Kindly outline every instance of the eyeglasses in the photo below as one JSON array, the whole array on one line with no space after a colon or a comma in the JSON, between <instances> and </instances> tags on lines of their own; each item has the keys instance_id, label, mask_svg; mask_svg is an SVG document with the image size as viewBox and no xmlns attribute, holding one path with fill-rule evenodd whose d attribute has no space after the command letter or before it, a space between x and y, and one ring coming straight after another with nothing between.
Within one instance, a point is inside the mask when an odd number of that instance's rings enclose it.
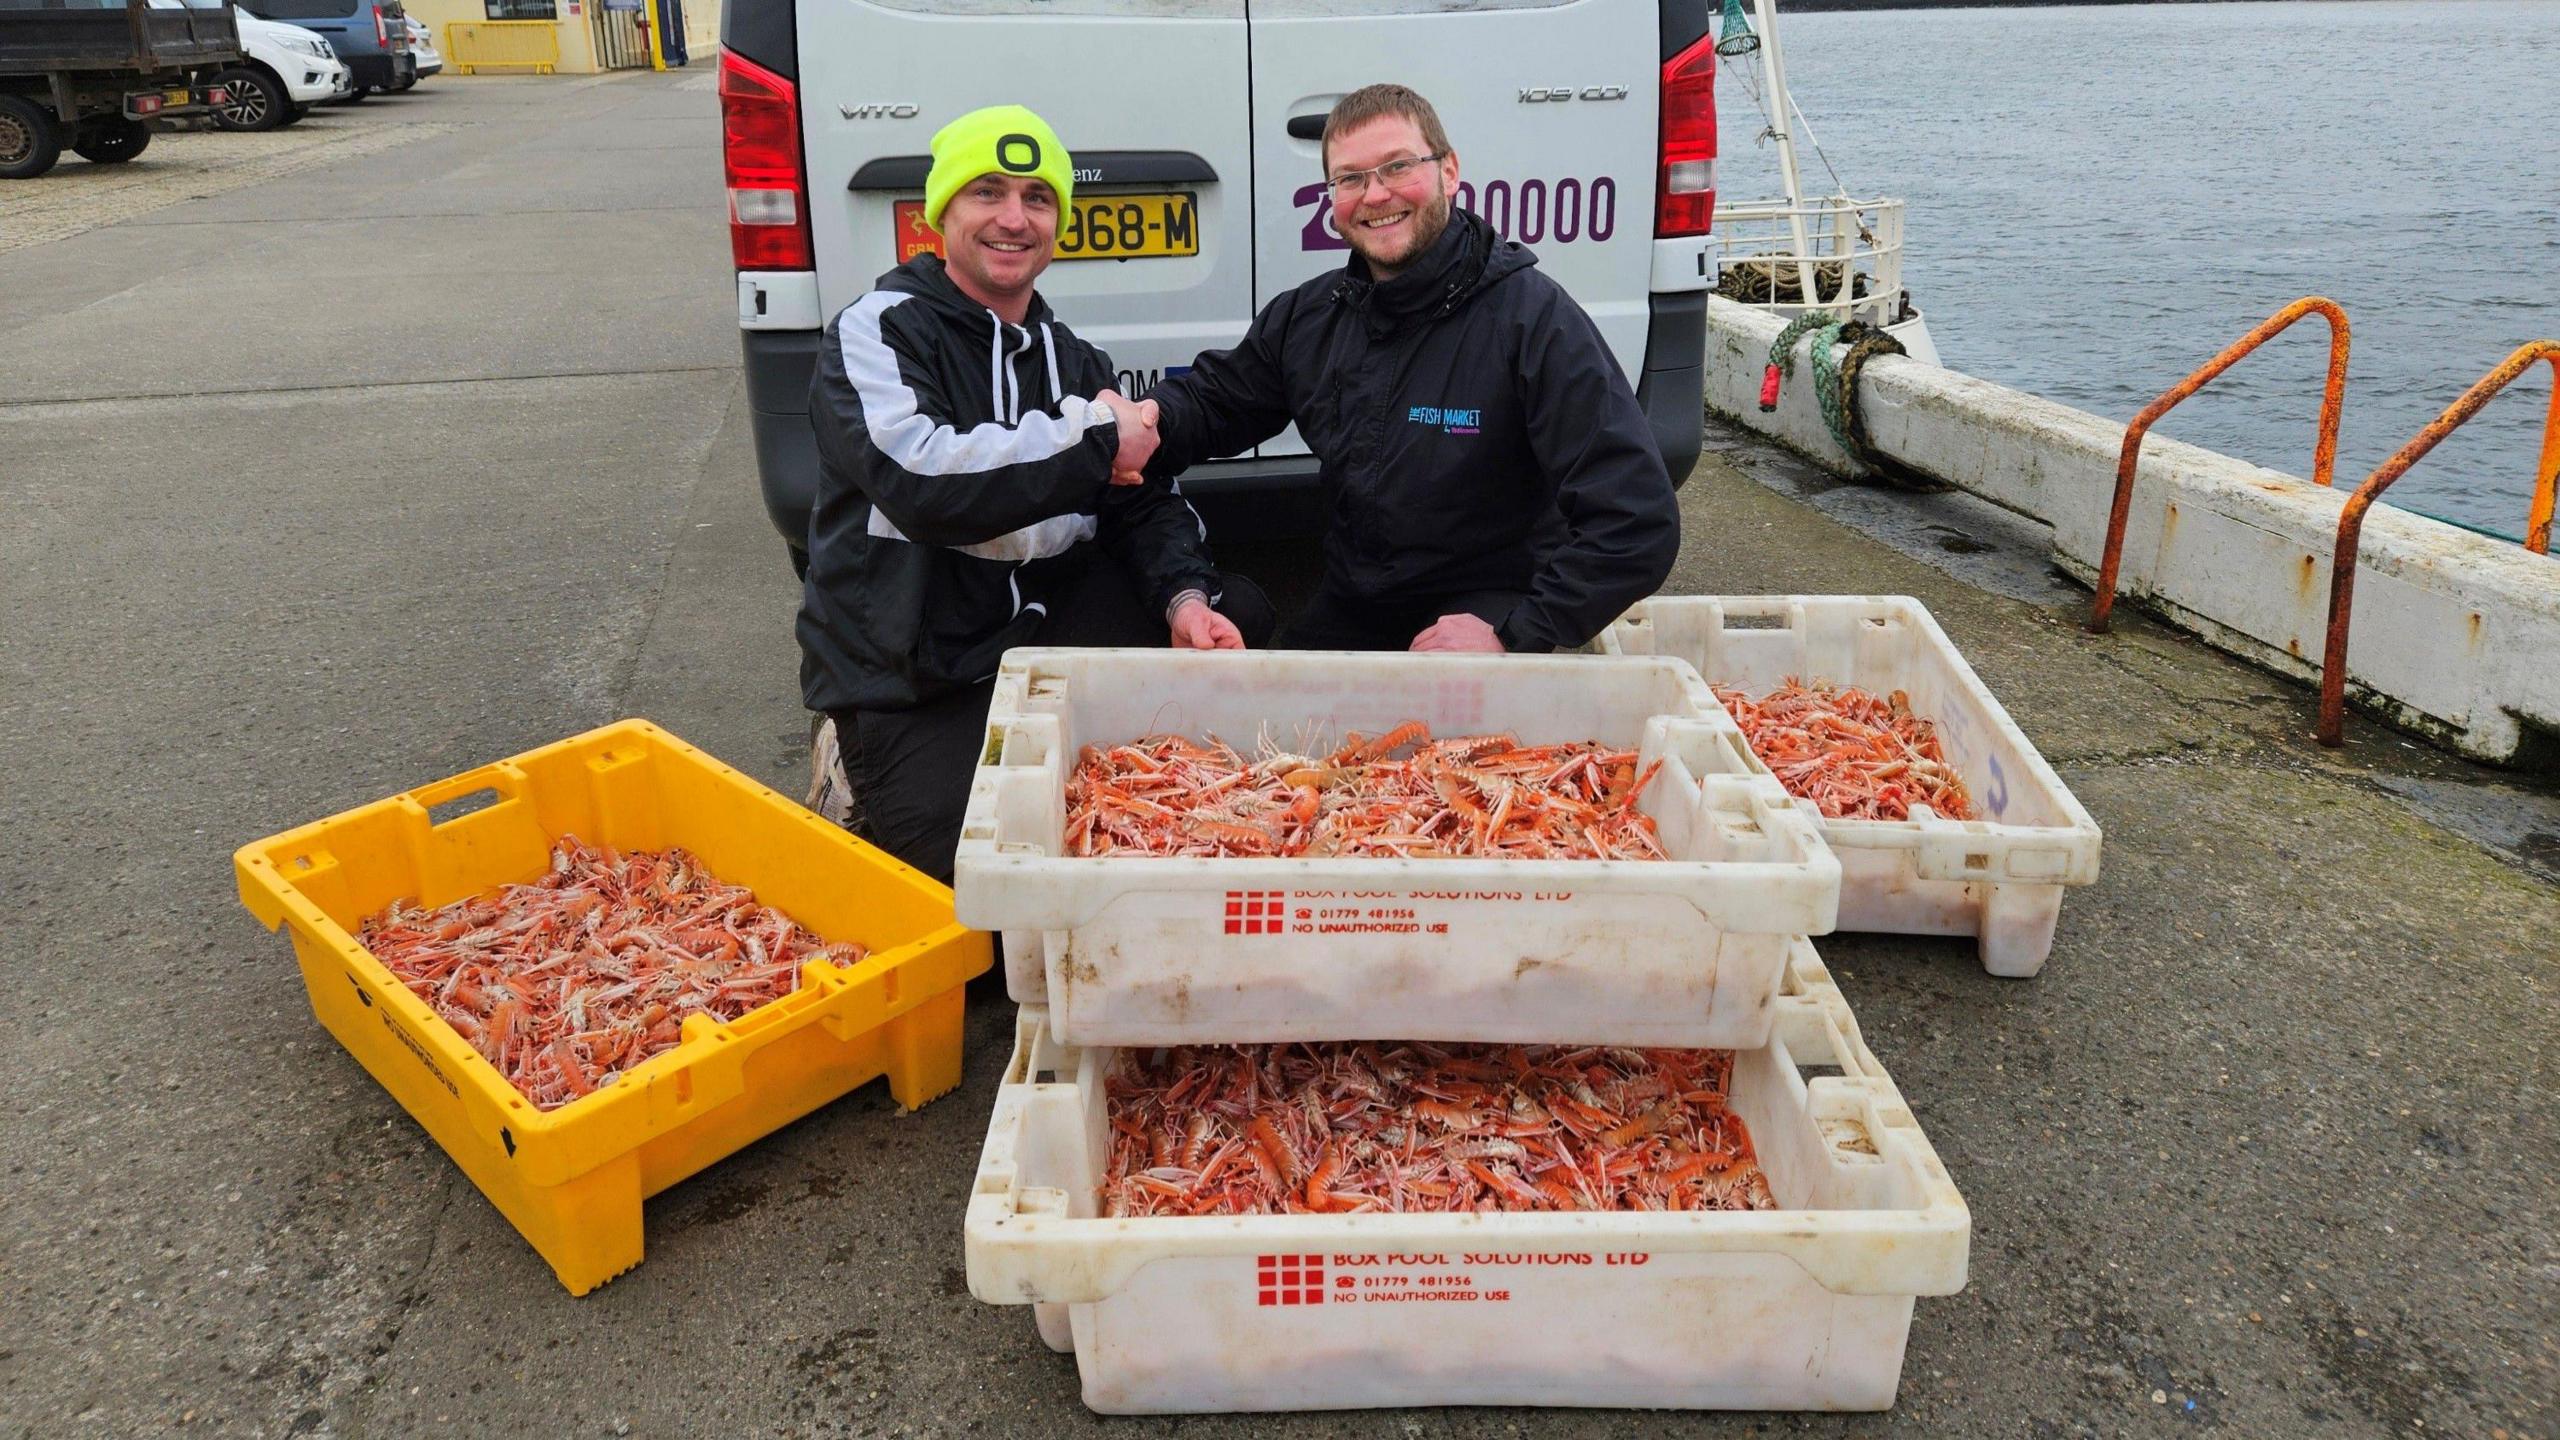
<instances>
[{"instance_id":1,"label":"eyeglasses","mask_svg":"<svg viewBox=\"0 0 2560 1440\"><path fill-rule=\"evenodd\" d=\"M1394 160L1368 170L1350 172L1334 176L1329 183L1333 196L1339 200L1356 199L1364 194L1372 176L1392 190L1416 177L1424 167L1445 158L1446 151Z\"/></svg>"}]
</instances>

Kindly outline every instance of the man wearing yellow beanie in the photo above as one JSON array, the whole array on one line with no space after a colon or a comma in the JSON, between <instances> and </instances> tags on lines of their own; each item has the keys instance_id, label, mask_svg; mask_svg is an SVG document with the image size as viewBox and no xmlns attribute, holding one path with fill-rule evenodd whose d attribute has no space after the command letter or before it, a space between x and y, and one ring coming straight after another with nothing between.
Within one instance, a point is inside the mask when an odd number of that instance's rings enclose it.
<instances>
[{"instance_id":1,"label":"man wearing yellow beanie","mask_svg":"<svg viewBox=\"0 0 2560 1440\"><path fill-rule=\"evenodd\" d=\"M1021 105L998 105L969 112L941 128L929 143L934 162L926 183L926 219L938 229L947 204L966 182L984 175L1002 174L1033 177L1047 182L1061 212L1072 200L1073 169L1068 152L1040 116Z\"/></svg>"},{"instance_id":2,"label":"man wearing yellow beanie","mask_svg":"<svg viewBox=\"0 0 2560 1440\"><path fill-rule=\"evenodd\" d=\"M1000 654L1017 645L1161 645L1227 650L1266 643L1276 617L1259 589L1212 566L1200 521L1170 481L1136 481L1157 442L1135 406L1112 389L1113 362L1058 321L1033 287L1050 262L1075 172L1052 128L1026 108L1005 104L961 115L934 135L925 206L948 256L919 255L889 272L830 322L820 345L810 410L821 460L799 624L804 702L827 718L864 837L947 882ZM827 731L821 733L816 804L828 810Z\"/></svg>"}]
</instances>

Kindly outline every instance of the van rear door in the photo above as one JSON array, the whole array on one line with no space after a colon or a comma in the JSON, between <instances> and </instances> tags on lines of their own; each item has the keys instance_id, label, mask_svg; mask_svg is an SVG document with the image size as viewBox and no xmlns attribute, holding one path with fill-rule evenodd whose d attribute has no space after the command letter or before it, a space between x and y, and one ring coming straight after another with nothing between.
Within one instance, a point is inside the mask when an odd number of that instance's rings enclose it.
<instances>
[{"instance_id":1,"label":"van rear door","mask_svg":"<svg viewBox=\"0 0 2560 1440\"><path fill-rule=\"evenodd\" d=\"M1589 311L1632 382L1641 372L1648 330L1658 113L1659 0L1478 0L1457 12L1438 0L1252 0L1252 82L1258 249L1256 306L1344 262L1348 247L1332 224L1318 141L1324 116L1345 93L1381 79L1409 85L1432 103L1461 159L1460 204L1536 251L1541 266ZM1302 453L1294 430L1258 453Z\"/></svg>"},{"instance_id":2,"label":"van rear door","mask_svg":"<svg viewBox=\"0 0 2560 1440\"><path fill-rule=\"evenodd\" d=\"M1111 354L1127 391L1144 391L1168 366L1185 367L1201 349L1232 344L1255 305L1245 0L1154 0L1142 7L1097 0L805 0L797 6L802 121L821 316L832 316L908 255L940 243L920 218L931 135L955 116L988 104L1022 103L1049 121L1077 163L1073 214L1062 219L1058 256L1039 288L1070 328Z\"/></svg>"}]
</instances>

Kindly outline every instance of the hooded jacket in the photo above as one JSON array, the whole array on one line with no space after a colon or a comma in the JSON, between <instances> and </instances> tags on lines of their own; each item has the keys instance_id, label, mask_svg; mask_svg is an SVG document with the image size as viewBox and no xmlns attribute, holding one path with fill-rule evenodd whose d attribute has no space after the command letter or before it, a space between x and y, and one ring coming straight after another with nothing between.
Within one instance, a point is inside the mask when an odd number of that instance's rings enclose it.
<instances>
[{"instance_id":1,"label":"hooded jacket","mask_svg":"<svg viewBox=\"0 0 2560 1440\"><path fill-rule=\"evenodd\" d=\"M1580 646L1664 581L1677 554L1681 527L1674 491L1645 416L1594 323L1521 244L1500 240L1479 216L1460 210L1415 265L1380 283L1356 253L1343 271L1313 279L1265 306L1235 349L1209 353L1147 393L1161 404L1162 445L1147 472L1156 477L1266 441L1293 421L1319 461L1329 520L1324 545L1325 584L1355 599L1414 601L1480 590L1520 590L1525 596L1495 628L1506 648L1523 652Z\"/></svg>"},{"instance_id":2,"label":"hooded jacket","mask_svg":"<svg viewBox=\"0 0 2560 1440\"><path fill-rule=\"evenodd\" d=\"M1004 649L1032 640L1068 568L1092 562L1094 546L1127 568L1136 587L1160 607L1186 587L1216 593L1201 522L1172 484L1108 485L1119 437L1111 409L1092 398L1115 377L1107 356L1073 335L1035 294L1024 324L1011 325L958 290L938 257L922 255L893 270L825 327L813 379L811 412L821 465L807 549L809 560L799 621L804 702L816 711L905 709L992 676Z\"/></svg>"}]
</instances>

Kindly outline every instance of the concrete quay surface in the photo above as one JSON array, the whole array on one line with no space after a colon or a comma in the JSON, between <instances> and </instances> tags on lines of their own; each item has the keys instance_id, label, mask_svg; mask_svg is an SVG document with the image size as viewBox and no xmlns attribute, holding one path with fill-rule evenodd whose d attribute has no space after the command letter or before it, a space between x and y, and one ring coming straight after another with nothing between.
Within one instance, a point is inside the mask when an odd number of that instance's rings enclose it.
<instances>
[{"instance_id":1,"label":"concrete quay surface","mask_svg":"<svg viewBox=\"0 0 2560 1440\"><path fill-rule=\"evenodd\" d=\"M2356 719L2342 755L2309 744L2310 694L2129 615L2106 640L2075 628L2085 598L1979 508L1837 486L1750 439L1722 432L1683 493L1689 531L1672 592L1898 592L1921 596L2108 832L2101 881L2067 899L2052 964L2031 982L1990 979L1962 943L1843 935L1817 943L1973 1209L1972 1278L1962 1294L1919 1302L1896 1409L1850 1416L1460 1410L1104 1422L1081 1408L1073 1363L1038 1344L1027 1312L974 1302L963 1284L960 1214L1012 1020L999 987L974 986L964 1088L909 1116L876 1083L653 1200L644 1264L578 1300L312 1018L287 947L239 909L228 856L242 842L626 715L644 715L794 794L806 769L787 564L758 504L741 388L708 71L581 82L442 80L362 107L363 123L435 125L413 142L273 174L0 255L0 890L0 1056L0 1435L1559 1435L2560 1437L2560 1131L2552 1051L2560 830L2551 796ZM1288 596L1306 575L1303 549L1226 552Z\"/></svg>"}]
</instances>

